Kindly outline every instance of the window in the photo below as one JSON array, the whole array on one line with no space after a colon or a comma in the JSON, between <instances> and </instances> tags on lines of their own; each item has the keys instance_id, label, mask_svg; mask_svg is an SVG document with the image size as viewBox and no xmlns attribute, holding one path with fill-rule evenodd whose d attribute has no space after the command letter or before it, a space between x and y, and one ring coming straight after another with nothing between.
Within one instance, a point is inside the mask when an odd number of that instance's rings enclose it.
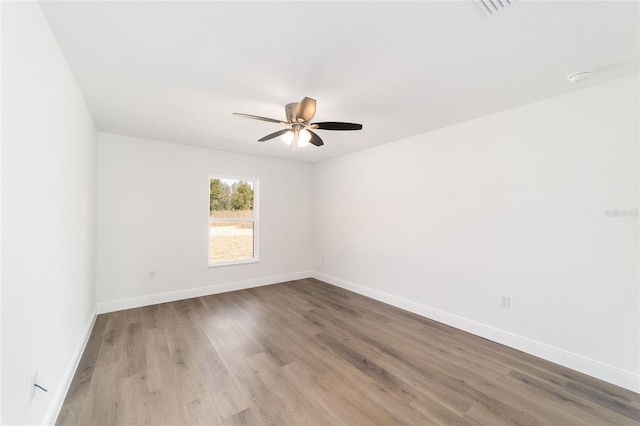
<instances>
[{"instance_id":1,"label":"window","mask_svg":"<svg viewBox=\"0 0 640 426\"><path fill-rule=\"evenodd\" d=\"M210 176L209 245L209 265L214 266L253 262L258 262L257 243L257 230L258 226L257 213L258 179L235 178L216 176Z\"/></svg>"}]
</instances>

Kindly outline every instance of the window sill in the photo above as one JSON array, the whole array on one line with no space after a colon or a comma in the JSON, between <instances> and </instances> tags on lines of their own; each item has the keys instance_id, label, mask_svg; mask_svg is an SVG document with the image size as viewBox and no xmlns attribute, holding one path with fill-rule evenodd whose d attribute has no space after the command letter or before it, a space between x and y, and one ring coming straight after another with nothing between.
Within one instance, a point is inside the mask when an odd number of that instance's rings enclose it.
<instances>
[{"instance_id":1,"label":"window sill","mask_svg":"<svg viewBox=\"0 0 640 426\"><path fill-rule=\"evenodd\" d=\"M260 261L257 259L244 259L240 260L231 261L209 262L208 264L208 268L213 268L226 266L241 265L254 263L258 263Z\"/></svg>"}]
</instances>

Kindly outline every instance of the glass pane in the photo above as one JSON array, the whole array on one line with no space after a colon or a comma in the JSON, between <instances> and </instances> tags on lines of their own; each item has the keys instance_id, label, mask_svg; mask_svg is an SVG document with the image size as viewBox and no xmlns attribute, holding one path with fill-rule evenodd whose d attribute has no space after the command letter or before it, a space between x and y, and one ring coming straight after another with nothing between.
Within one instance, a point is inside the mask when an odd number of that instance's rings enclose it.
<instances>
[{"instance_id":1,"label":"glass pane","mask_svg":"<svg viewBox=\"0 0 640 426\"><path fill-rule=\"evenodd\" d=\"M215 218L253 218L254 200L254 182L235 179L210 178L210 217Z\"/></svg>"},{"instance_id":2,"label":"glass pane","mask_svg":"<svg viewBox=\"0 0 640 426\"><path fill-rule=\"evenodd\" d=\"M254 224L251 222L214 222L210 224L210 239L209 262L252 259L254 256L253 250L254 244L253 240L254 236Z\"/></svg>"}]
</instances>

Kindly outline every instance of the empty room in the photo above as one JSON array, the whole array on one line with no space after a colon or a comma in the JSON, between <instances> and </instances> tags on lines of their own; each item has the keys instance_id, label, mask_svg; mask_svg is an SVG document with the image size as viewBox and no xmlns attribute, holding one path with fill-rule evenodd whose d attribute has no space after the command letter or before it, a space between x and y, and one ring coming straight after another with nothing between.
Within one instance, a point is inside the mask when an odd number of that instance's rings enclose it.
<instances>
[{"instance_id":1,"label":"empty room","mask_svg":"<svg viewBox=\"0 0 640 426\"><path fill-rule=\"evenodd\" d=\"M449 1L0 1L1 42L0 245L0 425L640 425L640 1L461 0Z\"/></svg>"}]
</instances>

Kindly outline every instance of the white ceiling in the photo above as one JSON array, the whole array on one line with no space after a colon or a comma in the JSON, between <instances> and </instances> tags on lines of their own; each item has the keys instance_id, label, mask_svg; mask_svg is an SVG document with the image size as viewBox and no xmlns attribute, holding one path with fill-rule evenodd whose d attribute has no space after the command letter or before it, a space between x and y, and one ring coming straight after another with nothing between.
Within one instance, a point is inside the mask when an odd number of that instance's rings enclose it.
<instances>
[{"instance_id":1,"label":"white ceiling","mask_svg":"<svg viewBox=\"0 0 640 426\"><path fill-rule=\"evenodd\" d=\"M495 16L485 16L474 1L384 2L42 2L42 8L80 86L99 130L153 139L313 163L585 87L638 71L639 35L639 2L520 1ZM308 148L295 152L277 139L259 144L255 140L281 128L274 124L233 117L232 111L284 119L284 104L301 100L305 96L314 97L319 103L314 121L346 121L364 124L361 132L318 131L326 146ZM564 77L583 68L595 71L585 83L569 84Z\"/></svg>"}]
</instances>

